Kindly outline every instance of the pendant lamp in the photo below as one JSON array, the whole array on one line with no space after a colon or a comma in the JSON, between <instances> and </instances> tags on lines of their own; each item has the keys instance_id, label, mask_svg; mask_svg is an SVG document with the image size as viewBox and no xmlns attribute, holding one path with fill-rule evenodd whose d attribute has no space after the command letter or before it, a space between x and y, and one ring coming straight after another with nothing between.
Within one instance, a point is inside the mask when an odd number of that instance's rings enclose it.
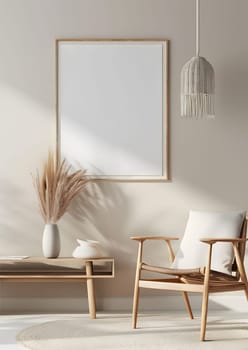
<instances>
[{"instance_id":1,"label":"pendant lamp","mask_svg":"<svg viewBox=\"0 0 248 350\"><path fill-rule=\"evenodd\" d=\"M181 117L206 118L215 118L214 109L214 71L212 66L205 58L200 56L200 15L200 0L196 0L196 55L187 62L182 69L181 74Z\"/></svg>"}]
</instances>

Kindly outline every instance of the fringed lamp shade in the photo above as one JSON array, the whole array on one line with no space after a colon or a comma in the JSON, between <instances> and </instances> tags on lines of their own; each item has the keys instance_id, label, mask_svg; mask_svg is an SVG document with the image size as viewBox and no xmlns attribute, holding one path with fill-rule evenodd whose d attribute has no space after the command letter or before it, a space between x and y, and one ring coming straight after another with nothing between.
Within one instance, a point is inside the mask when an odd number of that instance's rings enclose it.
<instances>
[{"instance_id":1,"label":"fringed lamp shade","mask_svg":"<svg viewBox=\"0 0 248 350\"><path fill-rule=\"evenodd\" d=\"M214 110L214 71L212 66L205 58L200 56L200 0L195 0L196 4L196 54L183 66L181 73L181 117L190 117L201 118L205 117L210 118L214 118L215 115Z\"/></svg>"},{"instance_id":2,"label":"fringed lamp shade","mask_svg":"<svg viewBox=\"0 0 248 350\"><path fill-rule=\"evenodd\" d=\"M201 118L205 117L210 118L214 118L215 115L214 110L214 71L212 65L203 57L199 56L195 56L190 59L183 67L181 73L181 117L190 117Z\"/></svg>"}]
</instances>

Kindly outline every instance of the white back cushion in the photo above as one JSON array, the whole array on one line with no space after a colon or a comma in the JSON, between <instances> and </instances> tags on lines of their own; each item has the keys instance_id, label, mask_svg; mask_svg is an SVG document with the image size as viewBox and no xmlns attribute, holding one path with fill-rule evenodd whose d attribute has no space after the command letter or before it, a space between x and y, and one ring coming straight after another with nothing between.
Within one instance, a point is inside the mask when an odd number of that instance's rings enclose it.
<instances>
[{"instance_id":1,"label":"white back cushion","mask_svg":"<svg viewBox=\"0 0 248 350\"><path fill-rule=\"evenodd\" d=\"M189 268L197 268L206 266L207 262L207 257L208 245L199 241L203 238L239 238L245 213L244 212L236 213L216 213L212 212L190 211L190 212L184 236L181 242L181 244L174 261L171 267L180 269ZM213 248L211 269L226 273L231 274L231 268L233 260L233 251L231 243L216 243Z\"/></svg>"}]
</instances>

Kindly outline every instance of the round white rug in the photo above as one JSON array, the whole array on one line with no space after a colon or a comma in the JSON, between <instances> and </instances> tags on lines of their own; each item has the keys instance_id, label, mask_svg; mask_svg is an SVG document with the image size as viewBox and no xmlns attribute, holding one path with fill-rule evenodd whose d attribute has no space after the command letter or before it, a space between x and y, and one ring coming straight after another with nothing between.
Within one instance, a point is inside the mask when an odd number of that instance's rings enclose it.
<instances>
[{"instance_id":1,"label":"round white rug","mask_svg":"<svg viewBox=\"0 0 248 350\"><path fill-rule=\"evenodd\" d=\"M108 316L101 316L95 320L91 320L87 317L81 317L77 316L49 322L31 327L23 330L17 336L17 341L29 349L36 350L102 350L106 349L111 350L151 350L155 349L174 350L193 350L206 349L225 350L235 348L241 350L247 350L248 330L247 323L247 319L236 319L228 320L224 318L214 317L210 318L207 333L207 338L213 340L202 343L199 342L200 328L200 319L191 320L180 315L143 315L139 317L138 324L139 328L134 331L131 327L131 315L110 315Z\"/></svg>"}]
</instances>

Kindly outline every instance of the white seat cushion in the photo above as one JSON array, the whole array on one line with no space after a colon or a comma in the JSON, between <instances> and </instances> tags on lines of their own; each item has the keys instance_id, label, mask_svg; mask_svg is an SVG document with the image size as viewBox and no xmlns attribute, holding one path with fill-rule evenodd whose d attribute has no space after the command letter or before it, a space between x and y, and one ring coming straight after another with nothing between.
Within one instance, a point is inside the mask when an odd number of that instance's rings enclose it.
<instances>
[{"instance_id":1,"label":"white seat cushion","mask_svg":"<svg viewBox=\"0 0 248 350\"><path fill-rule=\"evenodd\" d=\"M220 213L212 212L190 211L185 233L171 268L185 269L183 268L197 268L206 266L207 258L208 245L199 241L203 238L239 238L245 214L244 212L234 213ZM230 274L233 260L233 251L231 243L216 243L213 248L211 269L225 273Z\"/></svg>"}]
</instances>

